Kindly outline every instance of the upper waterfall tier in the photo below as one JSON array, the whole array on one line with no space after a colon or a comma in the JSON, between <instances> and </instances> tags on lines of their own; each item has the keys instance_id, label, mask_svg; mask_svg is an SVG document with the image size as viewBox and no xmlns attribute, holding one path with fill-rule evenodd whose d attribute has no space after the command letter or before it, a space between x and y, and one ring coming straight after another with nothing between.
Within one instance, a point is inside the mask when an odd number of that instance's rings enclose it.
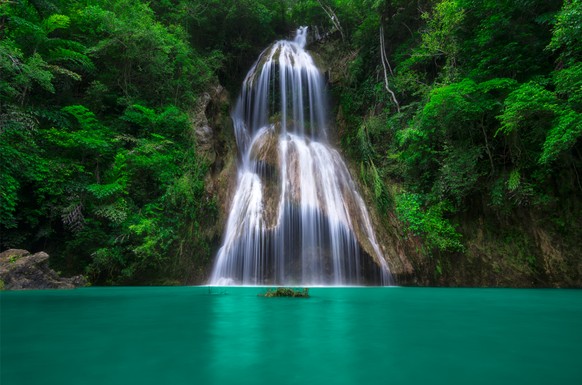
<instances>
[{"instance_id":1,"label":"upper waterfall tier","mask_svg":"<svg viewBox=\"0 0 582 385\"><path fill-rule=\"evenodd\" d=\"M305 135L312 138L324 139L326 135L327 106L325 81L310 55L304 49L306 43L307 27L302 27L297 31L297 35L294 41L277 41L262 53L245 78L242 89L241 95L233 113L238 146L243 153L252 135L262 128L275 121L280 122L281 132L293 132L301 136Z\"/></svg>"},{"instance_id":2,"label":"upper waterfall tier","mask_svg":"<svg viewBox=\"0 0 582 385\"><path fill-rule=\"evenodd\" d=\"M245 78L240 97L232 114L240 157L237 186L225 232L224 243L219 251L210 284L276 284L329 285L388 284L390 280L389 269L377 243L365 205L339 153L327 143L327 109L325 80L305 48L307 28L301 27L294 41L278 41L262 53Z\"/></svg>"}]
</instances>

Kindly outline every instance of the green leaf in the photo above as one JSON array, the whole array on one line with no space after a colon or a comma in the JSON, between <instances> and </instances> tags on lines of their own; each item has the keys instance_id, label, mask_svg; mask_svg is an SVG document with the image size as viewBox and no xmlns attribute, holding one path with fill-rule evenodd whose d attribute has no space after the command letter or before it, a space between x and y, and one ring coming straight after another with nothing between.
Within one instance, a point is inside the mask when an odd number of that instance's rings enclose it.
<instances>
[{"instance_id":1,"label":"green leaf","mask_svg":"<svg viewBox=\"0 0 582 385\"><path fill-rule=\"evenodd\" d=\"M518 189L521 183L521 176L519 171L517 170L512 170L509 176L509 178L507 184L508 188L510 191L514 191Z\"/></svg>"},{"instance_id":2,"label":"green leaf","mask_svg":"<svg viewBox=\"0 0 582 385\"><path fill-rule=\"evenodd\" d=\"M69 27L70 23L70 19L68 16L59 14L53 14L43 21L42 25L47 34L52 32L57 29L65 29Z\"/></svg>"},{"instance_id":3,"label":"green leaf","mask_svg":"<svg viewBox=\"0 0 582 385\"><path fill-rule=\"evenodd\" d=\"M550 130L543 145L543 151L539 159L539 164L548 164L556 160L560 154L572 148L575 144L582 136L582 114L576 112L572 110L558 117L557 122Z\"/></svg>"},{"instance_id":4,"label":"green leaf","mask_svg":"<svg viewBox=\"0 0 582 385\"><path fill-rule=\"evenodd\" d=\"M501 122L501 126L497 132L507 135L517 130L521 127L525 128L530 124L538 125L543 123L550 124L554 117L559 111L558 102L554 94L535 82L529 82L522 85L510 94L505 101L505 109L498 118Z\"/></svg>"}]
</instances>

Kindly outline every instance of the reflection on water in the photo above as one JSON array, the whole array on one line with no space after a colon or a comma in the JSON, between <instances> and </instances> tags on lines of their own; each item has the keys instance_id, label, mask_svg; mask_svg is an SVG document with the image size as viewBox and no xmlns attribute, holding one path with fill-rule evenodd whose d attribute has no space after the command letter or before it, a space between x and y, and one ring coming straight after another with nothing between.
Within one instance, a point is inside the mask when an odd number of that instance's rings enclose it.
<instances>
[{"instance_id":1,"label":"reflection on water","mask_svg":"<svg viewBox=\"0 0 582 385\"><path fill-rule=\"evenodd\" d=\"M66 384L375 384L557 384L582 383L582 329L582 291L568 290L445 289L391 288L314 288L310 290L311 298L265 298L256 295L265 291L261 288L227 288L188 287L184 288L92 288L69 291L8 292L0 294L1 325L1 385Z\"/></svg>"}]
</instances>

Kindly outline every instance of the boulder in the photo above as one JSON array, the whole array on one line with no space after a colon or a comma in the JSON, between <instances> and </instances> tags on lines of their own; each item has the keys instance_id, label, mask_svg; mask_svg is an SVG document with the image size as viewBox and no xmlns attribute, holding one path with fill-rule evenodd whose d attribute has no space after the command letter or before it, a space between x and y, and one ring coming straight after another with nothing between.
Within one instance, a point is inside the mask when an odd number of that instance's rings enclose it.
<instances>
[{"instance_id":1,"label":"boulder","mask_svg":"<svg viewBox=\"0 0 582 385\"><path fill-rule=\"evenodd\" d=\"M60 277L58 273L51 269L48 264L49 256L46 252L40 252L32 254L26 250L16 249L11 249L0 253L0 278L6 290L41 289L53 289L82 287L87 285L86 279L81 275L68 278Z\"/></svg>"}]
</instances>

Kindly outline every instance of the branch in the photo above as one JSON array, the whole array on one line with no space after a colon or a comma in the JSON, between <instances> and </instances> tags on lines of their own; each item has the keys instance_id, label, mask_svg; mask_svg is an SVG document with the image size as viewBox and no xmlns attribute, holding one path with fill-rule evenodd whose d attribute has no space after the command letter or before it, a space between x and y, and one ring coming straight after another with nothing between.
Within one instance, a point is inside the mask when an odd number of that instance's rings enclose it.
<instances>
[{"instance_id":1,"label":"branch","mask_svg":"<svg viewBox=\"0 0 582 385\"><path fill-rule=\"evenodd\" d=\"M382 59L386 64L388 68L391 75L394 76L392 69L387 57L385 50L384 30L383 26L381 23L380 30L381 50Z\"/></svg>"},{"instance_id":2,"label":"branch","mask_svg":"<svg viewBox=\"0 0 582 385\"><path fill-rule=\"evenodd\" d=\"M488 138L485 130L484 119L484 115L482 115L480 124L485 141L486 149L490 162L491 168L491 175L492 177L495 173L495 168L492 154L490 148Z\"/></svg>"},{"instance_id":3,"label":"branch","mask_svg":"<svg viewBox=\"0 0 582 385\"><path fill-rule=\"evenodd\" d=\"M393 73L385 52L384 29L382 24L380 24L380 28L379 32L380 38L380 48L381 60L384 72L385 87L387 91L391 96L392 100L396 106L398 112L400 113L400 107L395 95L393 91L390 89L388 79L388 68L393 77Z\"/></svg>"},{"instance_id":4,"label":"branch","mask_svg":"<svg viewBox=\"0 0 582 385\"><path fill-rule=\"evenodd\" d=\"M331 20L336 29L340 32L342 39L343 42L345 39L344 33L338 18L332 8L324 4L321 0L317 0L319 4L321 7Z\"/></svg>"}]
</instances>

